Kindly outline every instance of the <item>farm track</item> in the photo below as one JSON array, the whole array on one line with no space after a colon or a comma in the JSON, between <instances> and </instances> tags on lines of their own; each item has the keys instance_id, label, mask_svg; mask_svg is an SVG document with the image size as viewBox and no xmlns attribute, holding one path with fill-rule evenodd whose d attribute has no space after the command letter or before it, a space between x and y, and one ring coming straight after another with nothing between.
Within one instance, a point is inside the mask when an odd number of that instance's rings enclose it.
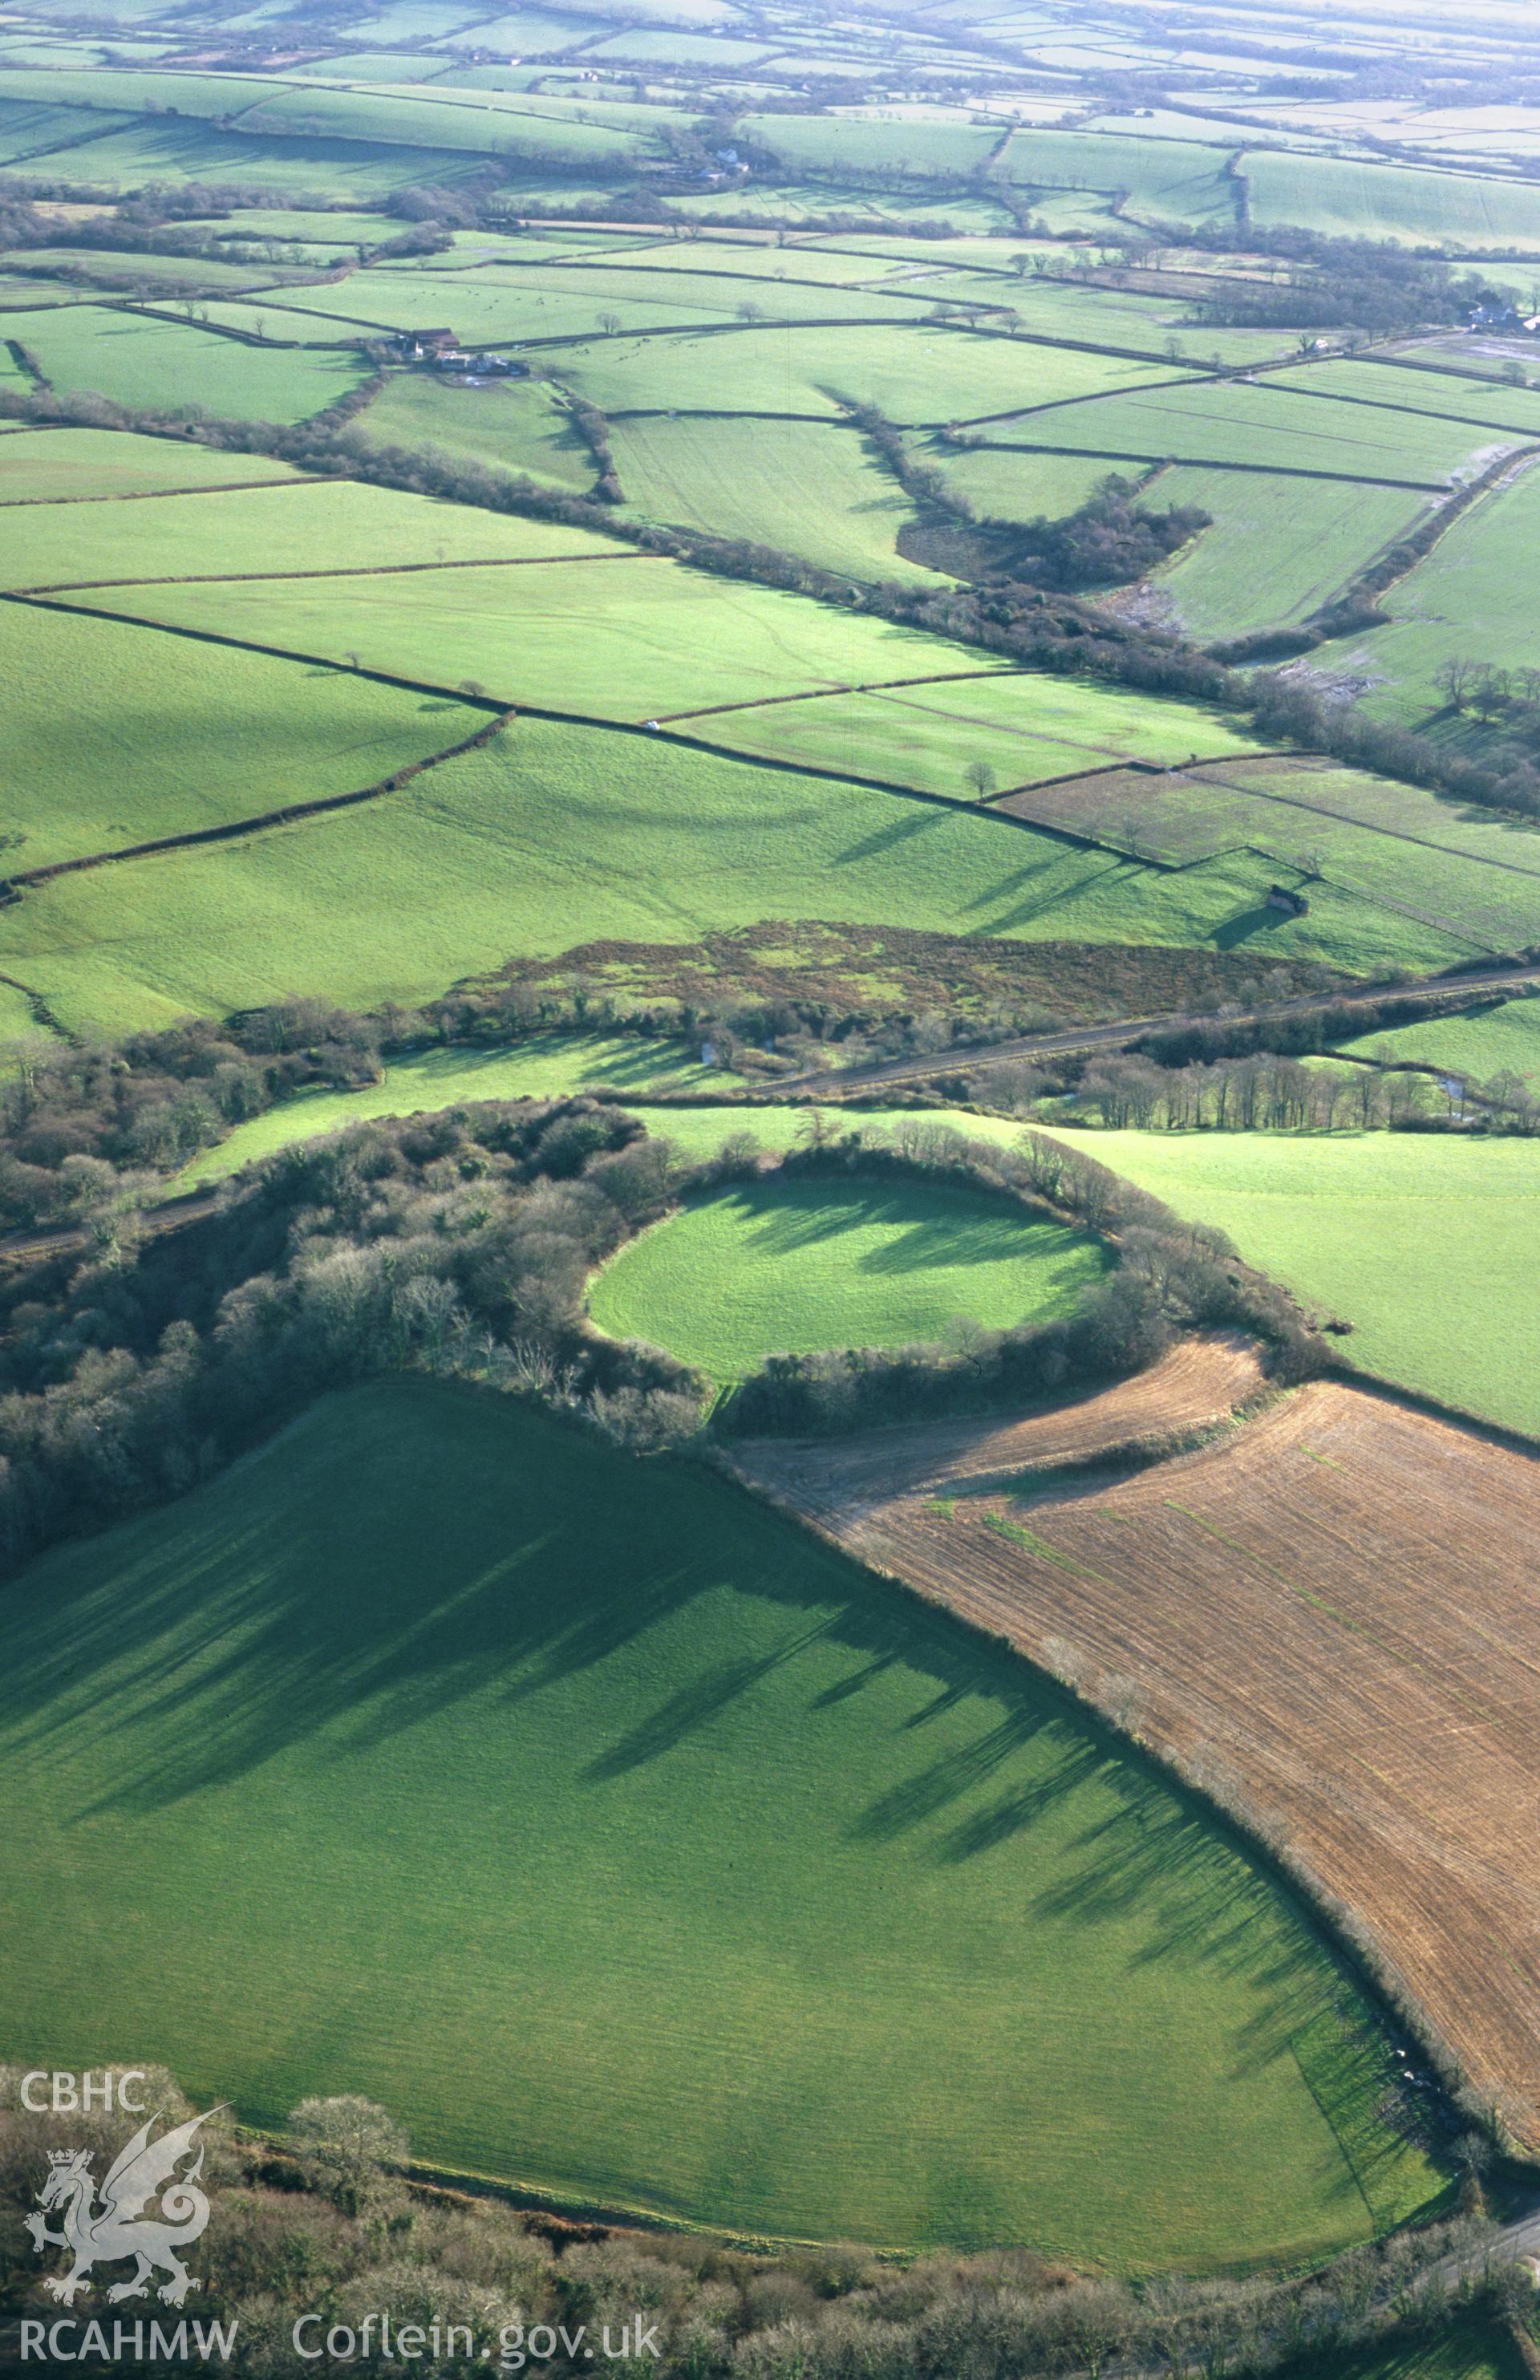
<instances>
[{"instance_id":1,"label":"farm track","mask_svg":"<svg viewBox=\"0 0 1540 2380\"><path fill-rule=\"evenodd\" d=\"M1262 1389L1263 1376L1255 1347L1237 1334L1212 1334L1182 1340L1151 1368L1100 1392L1008 1419L994 1415L895 1427L838 1439L743 1440L734 1460L748 1466L759 1490L792 1502L802 1515L843 1519L861 1511L884 1507L896 1497L931 1494L1009 1478L1035 1465L1090 1458L1155 1432L1193 1430L1221 1422Z\"/></svg>"},{"instance_id":2,"label":"farm track","mask_svg":"<svg viewBox=\"0 0 1540 2380\"><path fill-rule=\"evenodd\" d=\"M1530 2145L1540 2144L1540 1840L1535 1832L1533 1747L1540 1722L1540 1615L1528 1572L1540 1488L1537 1459L1358 1387L1320 1381L1295 1391L1218 1445L1108 1485L1039 1493L1029 1504L978 1491L939 1505L949 1488L974 1485L988 1442L964 1431L879 1433L815 1454L758 1440L736 1450L737 1475L854 1554L1076 1682L1212 1792L1273 1834L1302 1877L1360 1921L1392 1974ZM1100 1399L999 1430L1002 1442L1091 1459L1126 1435L1127 1383ZM1175 1395L1163 1418L1180 1427L1184 1396Z\"/></svg>"}]
</instances>

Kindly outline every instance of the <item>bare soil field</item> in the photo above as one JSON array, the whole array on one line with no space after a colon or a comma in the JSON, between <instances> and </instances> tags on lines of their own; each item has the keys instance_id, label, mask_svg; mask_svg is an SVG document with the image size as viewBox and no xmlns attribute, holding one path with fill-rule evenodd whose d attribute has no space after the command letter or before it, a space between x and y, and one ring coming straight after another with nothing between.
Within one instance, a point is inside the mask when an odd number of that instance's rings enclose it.
<instances>
[{"instance_id":1,"label":"bare soil field","mask_svg":"<svg viewBox=\"0 0 1540 2380\"><path fill-rule=\"evenodd\" d=\"M1006 1480L1035 1466L1094 1460L1116 1447L1161 1431L1186 1432L1220 1421L1261 1387L1260 1365L1249 1342L1229 1334L1193 1338L1180 1342L1150 1370L1098 1393L1018 1417L984 1416L906 1426L831 1439L762 1439L744 1442L739 1453L758 1487L806 1513L834 1517L843 1524L860 1508L883 1508L899 1499Z\"/></svg>"},{"instance_id":2,"label":"bare soil field","mask_svg":"<svg viewBox=\"0 0 1540 2380\"><path fill-rule=\"evenodd\" d=\"M1126 1478L1014 1494L973 1484L1013 1463L1087 1457L1149 1427L1166 1385L1175 1390L1160 1418L1176 1428L1226 1393L1223 1352L1211 1343L1185 1360L1051 1415L986 1431L893 1432L812 1450L758 1441L739 1451L740 1473L854 1552L1063 1674L1232 1806L1272 1826L1295 1862L1352 1912L1483 2094L1496 2098L1530 2145L1540 2143L1540 1840L1534 1746L1540 1738L1540 1605L1531 1552L1540 1498L1536 1461L1354 1387L1317 1381L1293 1392L1214 1446Z\"/></svg>"}]
</instances>

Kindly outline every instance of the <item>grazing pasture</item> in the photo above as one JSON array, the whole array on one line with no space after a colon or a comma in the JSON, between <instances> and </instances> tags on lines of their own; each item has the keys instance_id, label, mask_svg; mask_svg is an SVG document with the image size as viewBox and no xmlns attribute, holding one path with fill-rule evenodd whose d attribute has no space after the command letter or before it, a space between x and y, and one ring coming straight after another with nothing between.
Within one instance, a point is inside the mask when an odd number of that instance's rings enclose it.
<instances>
[{"instance_id":1,"label":"grazing pasture","mask_svg":"<svg viewBox=\"0 0 1540 2380\"><path fill-rule=\"evenodd\" d=\"M1224 715L1097 681L1013 671L995 676L745 708L701 718L691 728L727 747L844 771L971 802L977 795L965 771L976 762L988 766L1000 791L1053 777L1112 767L1130 758L1170 764L1198 752L1233 757L1258 747Z\"/></svg>"},{"instance_id":2,"label":"grazing pasture","mask_svg":"<svg viewBox=\"0 0 1540 2380\"><path fill-rule=\"evenodd\" d=\"M291 423L332 406L362 380L369 367L361 355L319 349L293 350L250 346L191 324L91 303L8 316L6 334L25 344L47 379L61 390L92 391L128 407L172 410L190 407L226 417Z\"/></svg>"},{"instance_id":3,"label":"grazing pasture","mask_svg":"<svg viewBox=\"0 0 1540 2380\"><path fill-rule=\"evenodd\" d=\"M964 180L984 166L1000 144L1001 133L992 127L941 120L881 121L854 116L748 115L740 118L736 135L755 149L768 152L791 176L826 176L837 182L844 173L888 173L920 181L932 178Z\"/></svg>"},{"instance_id":4,"label":"grazing pasture","mask_svg":"<svg viewBox=\"0 0 1540 2380\"><path fill-rule=\"evenodd\" d=\"M1457 257L1467 250L1540 250L1540 186L1464 174L1281 151L1247 150L1241 160L1250 220L1264 227L1298 223L1332 237L1401 241L1414 246L1431 245Z\"/></svg>"},{"instance_id":5,"label":"grazing pasture","mask_svg":"<svg viewBox=\"0 0 1540 2380\"><path fill-rule=\"evenodd\" d=\"M1150 509L1194 505L1211 513L1213 522L1147 581L1165 599L1184 633L1199 640L1223 639L1277 625L1294 625L1334 599L1381 549L1407 532L1424 516L1425 503L1411 492L1328 480L1307 480L1189 464L1169 466L1147 483L1139 500Z\"/></svg>"},{"instance_id":6,"label":"grazing pasture","mask_svg":"<svg viewBox=\"0 0 1540 2380\"><path fill-rule=\"evenodd\" d=\"M635 511L658 521L692 528L719 537L740 538L802 556L820 567L867 581L946 584L943 575L903 557L896 539L916 518L910 499L867 455L861 438L851 430L797 420L670 419L652 417L615 423L610 440L622 486Z\"/></svg>"},{"instance_id":7,"label":"grazing pasture","mask_svg":"<svg viewBox=\"0 0 1540 2380\"><path fill-rule=\"evenodd\" d=\"M1198 1454L1056 1496L1050 1480L1021 1479L1014 1493L947 1495L945 1467L927 1466L918 1494L896 1461L883 1490L872 1482L872 1441L847 1440L851 1491L840 1496L837 1449L824 1451L814 1503L772 1448L746 1450L739 1467L811 1513L840 1542L1039 1659L1071 1668L1086 1691L1137 1712L1140 1730L1285 1832L1293 1854L1355 1918L1472 2077L1527 2141L1540 2133L1534 1940L1535 1849L1514 1827L1539 1718L1529 1543L1535 1461L1352 1388L1317 1380ZM1357 2167L1366 2195L1377 2200L1384 2166L1366 2139ZM1098 1441L1095 1399L1079 1410L1088 1452Z\"/></svg>"},{"instance_id":8,"label":"grazing pasture","mask_svg":"<svg viewBox=\"0 0 1540 2380\"><path fill-rule=\"evenodd\" d=\"M1514 1075L1533 1092L1540 1087L1540 1000L1521 997L1455 1017L1436 1018L1361 1036L1337 1045L1344 1055L1430 1066L1448 1075L1484 1084L1503 1074Z\"/></svg>"},{"instance_id":9,"label":"grazing pasture","mask_svg":"<svg viewBox=\"0 0 1540 2380\"><path fill-rule=\"evenodd\" d=\"M1528 440L1540 440L1540 393L1422 368L1406 360L1340 359L1268 373L1267 385L1274 389L1292 388L1312 395L1328 396L1349 403L1396 407L1473 422Z\"/></svg>"},{"instance_id":10,"label":"grazing pasture","mask_svg":"<svg viewBox=\"0 0 1540 2380\"><path fill-rule=\"evenodd\" d=\"M1342 1352L1364 1371L1485 1419L1540 1438L1540 1143L1529 1140L1436 1137L1381 1133L1310 1135L1115 1132L1076 1138L1076 1145L1164 1200L1184 1218L1223 1230L1247 1260L1283 1282L1314 1311L1353 1325Z\"/></svg>"},{"instance_id":11,"label":"grazing pasture","mask_svg":"<svg viewBox=\"0 0 1540 2380\"><path fill-rule=\"evenodd\" d=\"M480 1100L550 1098L585 1089L720 1091L738 1085L741 1076L700 1062L695 1046L658 1037L616 1033L542 1035L502 1048L448 1047L415 1051L386 1063L379 1082L353 1091L310 1091L248 1120L188 1166L178 1179L182 1187L217 1180L283 1148L376 1118L437 1111ZM720 1111L725 1131L738 1121L734 1113ZM653 1116L653 1128L666 1133L668 1117Z\"/></svg>"},{"instance_id":12,"label":"grazing pasture","mask_svg":"<svg viewBox=\"0 0 1540 2380\"><path fill-rule=\"evenodd\" d=\"M1225 172L1228 149L1170 140L1146 140L1096 133L1030 128L1012 132L995 170L1014 185L1045 189L1097 189L1125 194L1122 212L1135 222L1229 225L1237 221L1237 189Z\"/></svg>"},{"instance_id":13,"label":"grazing pasture","mask_svg":"<svg viewBox=\"0 0 1540 2380\"><path fill-rule=\"evenodd\" d=\"M1459 656L1509 669L1527 667L1534 654L1537 616L1532 565L1540 506L1540 472L1530 465L1477 500L1449 527L1429 553L1378 600L1394 623L1323 648L1322 660L1332 668L1345 669L1365 686L1371 708L1415 724L1442 710L1446 697L1435 681L1440 665Z\"/></svg>"},{"instance_id":14,"label":"grazing pasture","mask_svg":"<svg viewBox=\"0 0 1540 2380\"><path fill-rule=\"evenodd\" d=\"M357 431L372 444L429 449L529 478L540 485L588 495L593 492L597 468L590 450L575 428L569 412L551 388L535 382L492 381L479 387L459 385L414 373L393 374L356 421Z\"/></svg>"},{"instance_id":15,"label":"grazing pasture","mask_svg":"<svg viewBox=\"0 0 1540 2380\"><path fill-rule=\"evenodd\" d=\"M479 161L472 152L407 149L362 141L258 138L221 130L208 123L167 116L142 117L127 124L103 113L98 118L103 130L70 149L71 178L94 190L132 192L151 182L173 187L218 185L357 203L385 197L426 176L436 186L447 186L476 172ZM28 160L0 165L0 180L33 172Z\"/></svg>"},{"instance_id":16,"label":"grazing pasture","mask_svg":"<svg viewBox=\"0 0 1540 2380\"><path fill-rule=\"evenodd\" d=\"M24 870L209 827L360 788L464 739L486 722L487 712L260 656L164 637L125 625L0 603L0 677L6 688L6 733L0 746L0 808L6 829L26 838L5 866ZM121 913L106 940L135 933L132 917Z\"/></svg>"},{"instance_id":17,"label":"grazing pasture","mask_svg":"<svg viewBox=\"0 0 1540 2380\"><path fill-rule=\"evenodd\" d=\"M622 298L611 303L597 287L564 290L540 273L515 281L502 267L468 268L463 274L393 269L385 265L359 270L344 282L279 293L284 313L274 315L273 300L252 300L252 315L260 307L271 322L284 322L285 335L323 337L451 322L459 336L480 347L512 346L527 339L589 339L600 330L600 317L611 311L628 334L665 330L691 320L694 309L672 297L668 283L660 278L643 299ZM703 306L701 315L709 320L717 310Z\"/></svg>"},{"instance_id":18,"label":"grazing pasture","mask_svg":"<svg viewBox=\"0 0 1540 2380\"><path fill-rule=\"evenodd\" d=\"M1025 523L1046 517L1058 518L1078 510L1090 501L1108 476L1120 471L1120 467L1097 456L1040 455L986 445L961 454L928 444L921 453L926 465L940 468L949 488L970 503L981 517ZM1122 476L1138 477L1138 467L1123 467Z\"/></svg>"},{"instance_id":19,"label":"grazing pasture","mask_svg":"<svg viewBox=\"0 0 1540 2380\"><path fill-rule=\"evenodd\" d=\"M62 427L38 430L12 429L0 446L0 504L157 494L201 488L294 483L297 476L286 464L263 456L210 451L178 442L127 433ZM140 526L140 554L152 544Z\"/></svg>"},{"instance_id":20,"label":"grazing pasture","mask_svg":"<svg viewBox=\"0 0 1540 2380\"><path fill-rule=\"evenodd\" d=\"M1242 848L1267 857L1285 881L1297 881L1314 904L1329 886L1355 892L1488 952L1522 948L1540 936L1540 833L1477 811L1473 818L1457 802L1362 771L1266 761L1256 765L1180 771L1141 783L1121 777L1049 787L1012 801L1011 809L1039 823L1065 826L1177 867Z\"/></svg>"},{"instance_id":21,"label":"grazing pasture","mask_svg":"<svg viewBox=\"0 0 1540 2380\"><path fill-rule=\"evenodd\" d=\"M382 1384L325 1400L260 1454L176 1505L44 1560L6 1604L0 1783L15 1889L3 1961L13 2019L96 2053L132 2022L146 2058L176 2058L194 2093L228 2092L248 2120L273 2122L303 2094L358 2088L397 2110L420 2155L581 2199L772 2234L975 2246L1028 2237L1045 2252L1135 2267L1325 2254L1373 2228L1357 2173L1368 2159L1376 2219L1413 2211L1438 2188L1428 2163L1374 2119L1388 2067L1360 2000L1310 1925L1196 1807L1010 1655L955 1630L696 1467L636 1468L592 1439L485 1394L418 1381Z\"/></svg>"},{"instance_id":22,"label":"grazing pasture","mask_svg":"<svg viewBox=\"0 0 1540 2380\"><path fill-rule=\"evenodd\" d=\"M0 971L39 992L76 1030L125 1031L193 1012L221 1014L309 990L360 1007L432 998L467 973L497 966L511 954L552 955L600 938L673 945L715 929L804 917L1038 941L1206 945L1255 958L1320 959L1350 969L1451 965L1466 947L1347 895L1326 895L1300 920L1267 909L1267 862L1218 862L1173 875L969 814L608 732L525 720L493 746L444 765L384 800L219 846L60 879L0 913Z\"/></svg>"},{"instance_id":23,"label":"grazing pasture","mask_svg":"<svg viewBox=\"0 0 1540 2380\"><path fill-rule=\"evenodd\" d=\"M1440 488L1459 470L1520 443L1517 435L1400 411L1316 400L1302 392L1285 394L1258 383L1206 381L1114 395L1078 404L1060 404L988 426L990 443L1104 453L1158 462L1164 460L1280 468L1358 480Z\"/></svg>"},{"instance_id":24,"label":"grazing pasture","mask_svg":"<svg viewBox=\"0 0 1540 2380\"><path fill-rule=\"evenodd\" d=\"M757 584L715 577L623 545L612 559L531 562L516 570L467 567L420 573L107 589L79 599L111 612L224 633L336 662L355 653L366 667L455 687L474 679L501 700L633 722L813 688L987 671L998 665L994 655ZM572 533L538 531L562 544Z\"/></svg>"},{"instance_id":25,"label":"grazing pasture","mask_svg":"<svg viewBox=\"0 0 1540 2380\"><path fill-rule=\"evenodd\" d=\"M623 1248L590 1283L589 1312L596 1325L612 1338L650 1341L702 1369L720 1386L743 1378L772 1354L901 1344L939 1338L961 1320L1000 1330L1057 1318L1073 1310L1107 1268L1103 1251L1083 1233L1026 1218L1019 1208L973 1191L878 1175L748 1182L692 1203Z\"/></svg>"},{"instance_id":26,"label":"grazing pasture","mask_svg":"<svg viewBox=\"0 0 1540 2380\"><path fill-rule=\"evenodd\" d=\"M0 508L0 587L30 588L228 577L241 580L337 570L376 574L395 584L395 574L467 564L525 564L551 558L628 556L628 550L590 531L484 511L350 481L291 482L282 487L176 494L159 497L150 535L144 507L106 500Z\"/></svg>"},{"instance_id":27,"label":"grazing pasture","mask_svg":"<svg viewBox=\"0 0 1540 2380\"><path fill-rule=\"evenodd\" d=\"M843 402L873 405L900 424L932 424L1132 388L1170 370L1157 365L917 323L911 326L798 327L761 326L640 339L621 336L573 346L561 356L561 379L610 415L639 410L687 414L718 411L828 417L839 414Z\"/></svg>"}]
</instances>

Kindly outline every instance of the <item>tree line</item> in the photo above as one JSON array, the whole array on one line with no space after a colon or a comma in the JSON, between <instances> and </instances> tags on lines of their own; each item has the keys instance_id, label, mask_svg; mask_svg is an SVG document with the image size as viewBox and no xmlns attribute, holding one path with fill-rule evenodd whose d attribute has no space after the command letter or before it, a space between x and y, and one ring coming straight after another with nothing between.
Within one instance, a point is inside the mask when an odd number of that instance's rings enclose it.
<instances>
[{"instance_id":1,"label":"tree line","mask_svg":"<svg viewBox=\"0 0 1540 2380\"><path fill-rule=\"evenodd\" d=\"M395 2372L414 2325L426 2334L407 2368L432 2380L468 2369L484 2341L502 2342L548 2380L592 2380L591 2341L645 2325L646 2347L600 2366L638 2380L1279 2380L1442 2352L1453 2362L1492 2323L1526 2337L1533 2293L1527 2270L1497 2252L1494 2225L1475 2210L1360 2247L1305 2277L1205 2279L1157 2273L1135 2283L1085 2276L1062 2260L1019 2248L894 2256L848 2242L768 2249L712 2234L521 2212L491 2194L471 2196L411 2164L409 2140L386 2109L355 2094L303 2100L268 2137L239 2135L220 2112L200 2129L212 2215L199 2246L199 2319L235 2322L231 2373L283 2380L320 2368L295 2350L295 2321L313 2315L299 2342L312 2350L335 2325L354 2331L353 2368ZM18 2106L19 2067L0 2070L0 2298L12 2312L50 2322L58 2316L23 2226L49 2152L89 2148L101 2173L127 2143L134 2116L29 2114ZM148 2065L146 2094L174 2125L195 2112L171 2075ZM382 2357L380 2316L389 2315L398 2360ZM1474 2141L1460 2145L1468 2172L1485 2160Z\"/></svg>"},{"instance_id":2,"label":"tree line","mask_svg":"<svg viewBox=\"0 0 1540 2380\"><path fill-rule=\"evenodd\" d=\"M1292 1382L1330 1368L1330 1349L1284 1293L1244 1269L1222 1234L1183 1224L1162 1204L1079 1150L1028 1131L1009 1149L917 1115L886 1132L856 1123L842 1132L823 1118L809 1119L803 1145L782 1160L792 1174L894 1172L966 1184L1022 1207L1033 1219L1072 1222L1116 1242L1117 1268L1073 1316L1001 1331L965 1322L940 1342L886 1349L837 1349L811 1355L772 1354L719 1412L717 1425L733 1434L824 1435L1029 1402L1135 1373L1158 1360L1181 1330L1242 1329L1265 1343L1274 1378Z\"/></svg>"},{"instance_id":3,"label":"tree line","mask_svg":"<svg viewBox=\"0 0 1540 2380\"><path fill-rule=\"evenodd\" d=\"M132 1214L117 1215L113 1231L0 1274L0 1560L12 1568L48 1543L182 1493L328 1388L412 1366L484 1378L575 1414L625 1445L658 1447L694 1433L703 1383L662 1351L605 1341L588 1330L581 1310L587 1273L684 1191L717 1179L713 1166L690 1166L618 1107L578 1099L502 1103L373 1123L281 1152L221 1193L212 1211L170 1231L141 1233Z\"/></svg>"}]
</instances>

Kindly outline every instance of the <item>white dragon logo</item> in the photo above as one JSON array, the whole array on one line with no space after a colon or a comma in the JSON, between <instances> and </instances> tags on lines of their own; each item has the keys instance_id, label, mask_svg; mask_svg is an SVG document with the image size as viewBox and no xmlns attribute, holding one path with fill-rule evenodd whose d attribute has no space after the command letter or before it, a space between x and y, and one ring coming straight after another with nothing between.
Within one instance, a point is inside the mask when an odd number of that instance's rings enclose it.
<instances>
[{"instance_id":1,"label":"white dragon logo","mask_svg":"<svg viewBox=\"0 0 1540 2380\"><path fill-rule=\"evenodd\" d=\"M159 2114L151 2116L115 2158L101 2186L100 2206L89 2151L51 2151L49 2175L38 2197L38 2210L25 2218L36 2252L55 2245L69 2250L75 2261L68 2274L45 2279L44 2287L67 2306L92 2287L88 2277L93 2265L136 2259L136 2272L106 2291L108 2303L147 2295L149 2277L158 2268L171 2277L157 2293L164 2302L179 2307L200 2282L190 2277L176 2253L200 2237L210 2220L210 2200L197 2185L203 2166L203 2145L197 2144L196 2163L177 2180L175 2168L194 2148L193 2135L215 2110L193 2118L152 2143L150 2134ZM63 2230L50 2231L45 2224L48 2210L64 2207ZM160 2193L160 2217L147 2217L143 2209Z\"/></svg>"}]
</instances>

